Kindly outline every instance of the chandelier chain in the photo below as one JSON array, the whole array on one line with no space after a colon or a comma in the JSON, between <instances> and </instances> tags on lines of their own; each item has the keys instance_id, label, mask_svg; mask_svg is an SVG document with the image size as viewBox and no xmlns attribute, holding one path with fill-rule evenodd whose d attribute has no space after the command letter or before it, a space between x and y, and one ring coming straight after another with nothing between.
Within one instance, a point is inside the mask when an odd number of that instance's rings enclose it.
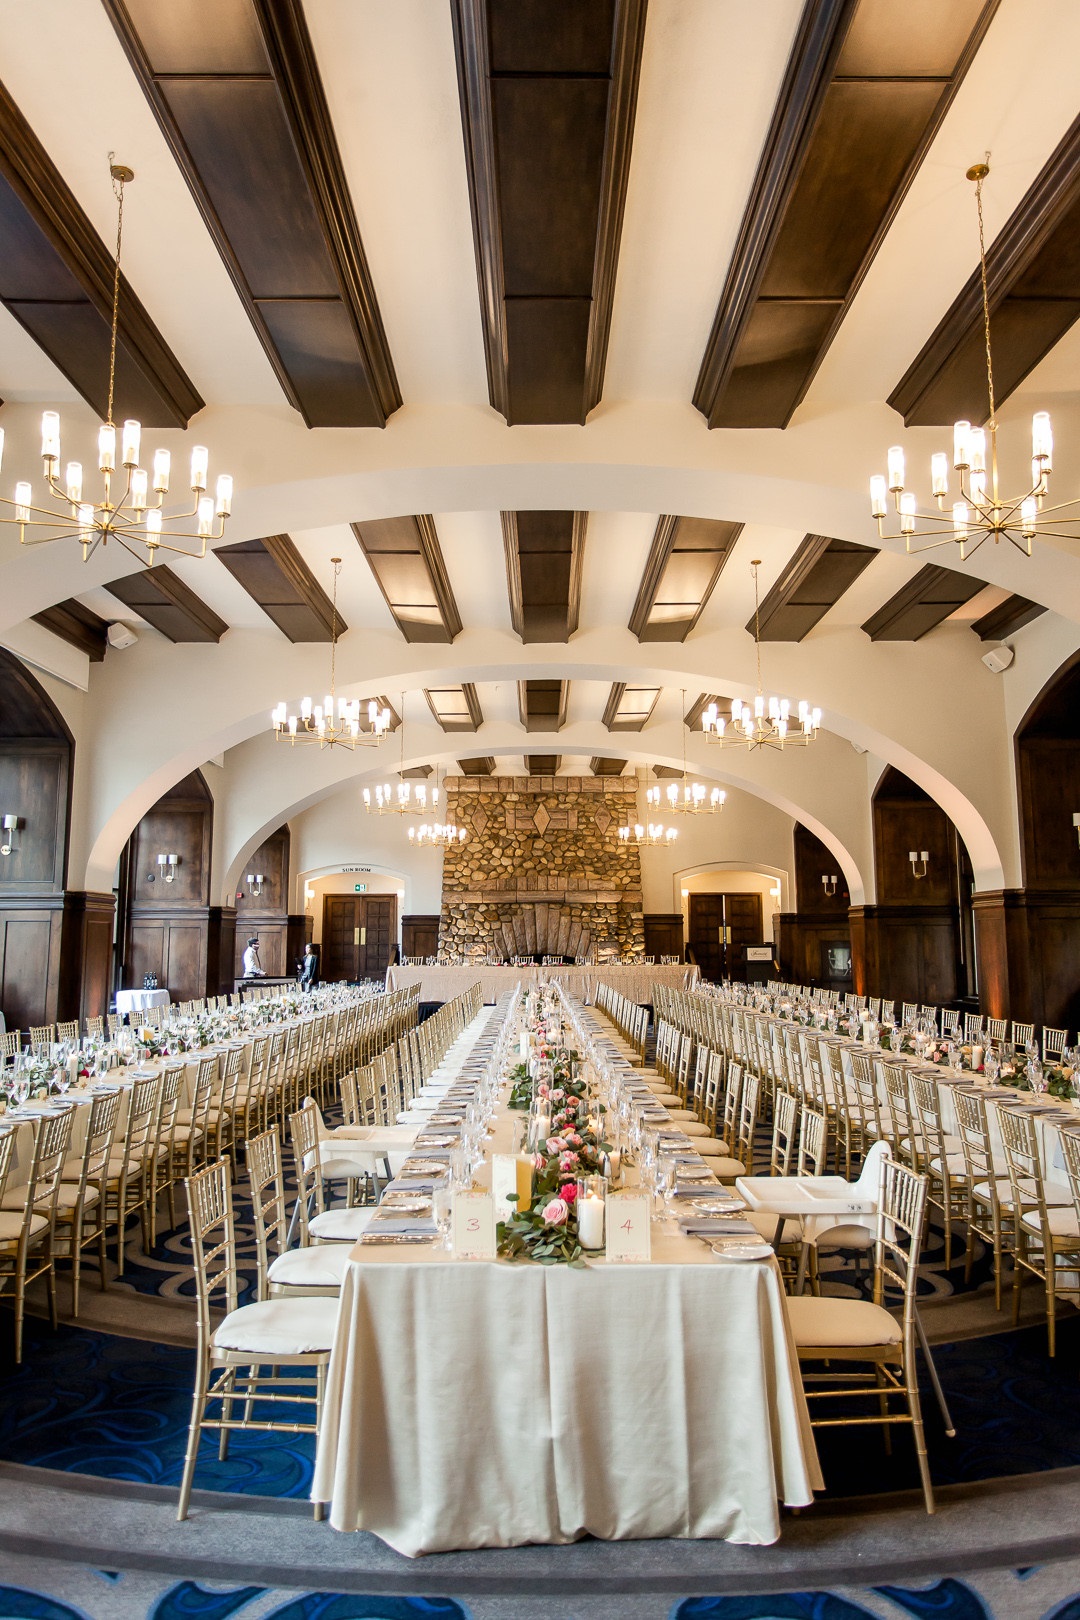
<instances>
[{"instance_id":1,"label":"chandelier chain","mask_svg":"<svg viewBox=\"0 0 1080 1620\"><path fill-rule=\"evenodd\" d=\"M122 175L118 175L113 161L115 154L110 152L109 157L113 191L118 203L116 245L114 264L108 393L107 425L113 425L117 341L118 337L118 319L119 305L125 180Z\"/></svg>"},{"instance_id":2,"label":"chandelier chain","mask_svg":"<svg viewBox=\"0 0 1080 1620\"><path fill-rule=\"evenodd\" d=\"M990 329L990 316L982 191L985 175L980 173L976 180L976 199L978 223L981 289L983 317L984 340L986 359L989 408L989 424L992 433L996 431L996 410ZM986 164L988 167L990 155L989 150L986 154Z\"/></svg>"}]
</instances>

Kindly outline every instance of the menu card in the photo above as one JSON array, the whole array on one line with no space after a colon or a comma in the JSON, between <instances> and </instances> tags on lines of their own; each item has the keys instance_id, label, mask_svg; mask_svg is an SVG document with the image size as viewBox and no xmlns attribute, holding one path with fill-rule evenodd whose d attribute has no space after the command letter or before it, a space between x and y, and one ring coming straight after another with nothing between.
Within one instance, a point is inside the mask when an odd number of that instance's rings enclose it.
<instances>
[{"instance_id":1,"label":"menu card","mask_svg":"<svg viewBox=\"0 0 1080 1620\"><path fill-rule=\"evenodd\" d=\"M496 1220L505 1220L514 1212L528 1210L531 1200L533 1167L531 1156L523 1154L494 1154L491 1158L492 1172L491 1183L495 1206ZM511 1195L516 1195L516 1205L508 1201Z\"/></svg>"}]
</instances>

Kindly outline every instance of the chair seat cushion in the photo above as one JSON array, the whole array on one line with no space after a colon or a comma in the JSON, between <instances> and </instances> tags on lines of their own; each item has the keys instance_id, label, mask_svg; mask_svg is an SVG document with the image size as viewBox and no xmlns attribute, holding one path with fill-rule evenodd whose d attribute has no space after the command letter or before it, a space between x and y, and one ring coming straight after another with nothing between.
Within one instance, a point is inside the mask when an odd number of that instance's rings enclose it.
<instances>
[{"instance_id":1,"label":"chair seat cushion","mask_svg":"<svg viewBox=\"0 0 1080 1620\"><path fill-rule=\"evenodd\" d=\"M707 1156L708 1168L721 1180L730 1180L746 1175L746 1164L735 1157L722 1156Z\"/></svg>"},{"instance_id":2,"label":"chair seat cushion","mask_svg":"<svg viewBox=\"0 0 1080 1620\"><path fill-rule=\"evenodd\" d=\"M339 1151L335 1153L328 1146L321 1150L321 1176L324 1181L347 1179L361 1179L377 1174L376 1152L364 1153L358 1149L347 1157ZM305 1172L312 1173L315 1168L315 1153L307 1153L304 1160Z\"/></svg>"},{"instance_id":3,"label":"chair seat cushion","mask_svg":"<svg viewBox=\"0 0 1080 1620\"><path fill-rule=\"evenodd\" d=\"M75 1208L79 1195L79 1186L77 1182L62 1181L57 1194L57 1206L59 1211L69 1211ZM99 1194L96 1187L88 1183L85 1189L83 1199L83 1210L88 1210L99 1202Z\"/></svg>"},{"instance_id":4,"label":"chair seat cushion","mask_svg":"<svg viewBox=\"0 0 1080 1620\"><path fill-rule=\"evenodd\" d=\"M902 1341L902 1327L885 1308L866 1301L822 1297L799 1296L785 1298L788 1318L797 1347L824 1347L871 1348L884 1345L899 1345Z\"/></svg>"},{"instance_id":5,"label":"chair seat cushion","mask_svg":"<svg viewBox=\"0 0 1080 1620\"><path fill-rule=\"evenodd\" d=\"M253 1303L228 1314L212 1336L211 1343L215 1350L251 1352L271 1360L276 1356L296 1356L328 1352L332 1346L338 1315L338 1302L336 1298L318 1297L308 1300L282 1298Z\"/></svg>"},{"instance_id":6,"label":"chair seat cushion","mask_svg":"<svg viewBox=\"0 0 1080 1620\"><path fill-rule=\"evenodd\" d=\"M202 1128L196 1125L193 1129L191 1124L178 1124L173 1134L173 1140L178 1143L190 1141L193 1135L196 1140L201 1140L203 1133Z\"/></svg>"},{"instance_id":7,"label":"chair seat cushion","mask_svg":"<svg viewBox=\"0 0 1080 1620\"><path fill-rule=\"evenodd\" d=\"M374 1206L333 1209L314 1216L309 1223L309 1232L321 1242L334 1243L355 1242L366 1229L375 1212Z\"/></svg>"},{"instance_id":8,"label":"chair seat cushion","mask_svg":"<svg viewBox=\"0 0 1080 1620\"><path fill-rule=\"evenodd\" d=\"M819 1251L836 1250L851 1250L866 1251L874 1247L875 1239L875 1231L867 1226L839 1223L824 1228L817 1232L808 1234L806 1241L813 1244Z\"/></svg>"},{"instance_id":9,"label":"chair seat cushion","mask_svg":"<svg viewBox=\"0 0 1080 1620\"><path fill-rule=\"evenodd\" d=\"M995 1186L998 1203L1003 1210L1012 1210L1012 1199L1011 1186L1007 1176L995 1177ZM991 1203L991 1191L990 1184L985 1181L975 1184L972 1190L975 1197L986 1203Z\"/></svg>"},{"instance_id":10,"label":"chair seat cushion","mask_svg":"<svg viewBox=\"0 0 1080 1620\"><path fill-rule=\"evenodd\" d=\"M324 1243L305 1248L287 1250L276 1257L268 1268L267 1276L271 1283L299 1287L322 1288L341 1286L349 1259L349 1248L344 1244Z\"/></svg>"},{"instance_id":11,"label":"chair seat cushion","mask_svg":"<svg viewBox=\"0 0 1080 1620\"><path fill-rule=\"evenodd\" d=\"M17 1203L10 1207L6 1200L0 1210L0 1244L10 1245L16 1242L21 1234L23 1223L23 1203ZM35 1238L47 1229L49 1223L45 1215L33 1214L30 1221L30 1238Z\"/></svg>"},{"instance_id":12,"label":"chair seat cushion","mask_svg":"<svg viewBox=\"0 0 1080 1620\"><path fill-rule=\"evenodd\" d=\"M1047 1218L1050 1231L1055 1238L1080 1238L1080 1225L1073 1205L1062 1206L1048 1205L1047 1210ZM1037 1235L1041 1235L1041 1224L1036 1214L1021 1216L1020 1225L1027 1231Z\"/></svg>"}]
</instances>

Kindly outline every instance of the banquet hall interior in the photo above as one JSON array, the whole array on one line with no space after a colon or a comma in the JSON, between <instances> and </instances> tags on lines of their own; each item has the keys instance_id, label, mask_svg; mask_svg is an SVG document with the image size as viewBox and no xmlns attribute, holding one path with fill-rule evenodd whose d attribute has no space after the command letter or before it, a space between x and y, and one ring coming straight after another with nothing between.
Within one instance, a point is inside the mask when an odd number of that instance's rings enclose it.
<instances>
[{"instance_id":1,"label":"banquet hall interior","mask_svg":"<svg viewBox=\"0 0 1080 1620\"><path fill-rule=\"evenodd\" d=\"M0 0L0 1615L493 1620L1029 1619L1080 1616L1080 6L1049 0Z\"/></svg>"}]
</instances>

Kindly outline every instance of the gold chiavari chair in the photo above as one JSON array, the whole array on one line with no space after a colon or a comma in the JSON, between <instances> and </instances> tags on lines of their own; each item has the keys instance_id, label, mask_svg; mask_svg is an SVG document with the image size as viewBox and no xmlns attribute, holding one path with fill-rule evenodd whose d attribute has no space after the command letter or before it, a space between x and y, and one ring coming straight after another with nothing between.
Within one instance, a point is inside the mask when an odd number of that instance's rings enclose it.
<instances>
[{"instance_id":1,"label":"gold chiavari chair","mask_svg":"<svg viewBox=\"0 0 1080 1620\"><path fill-rule=\"evenodd\" d=\"M966 1220L969 1203L967 1162L959 1139L945 1133L942 1122L939 1088L933 1077L911 1074L910 1079L910 1096L921 1145L919 1168L928 1178L928 1203L941 1213L944 1231L944 1263L946 1271L951 1267L953 1222Z\"/></svg>"},{"instance_id":2,"label":"gold chiavari chair","mask_svg":"<svg viewBox=\"0 0 1080 1620\"><path fill-rule=\"evenodd\" d=\"M57 1022L56 1028L58 1042L77 1042L80 1037L80 1030L79 1019Z\"/></svg>"},{"instance_id":3,"label":"gold chiavari chair","mask_svg":"<svg viewBox=\"0 0 1080 1620\"><path fill-rule=\"evenodd\" d=\"M1042 1052L1044 1061L1055 1059L1060 1062L1065 1047L1068 1043L1068 1030L1054 1028L1043 1026Z\"/></svg>"},{"instance_id":4,"label":"gold chiavari chair","mask_svg":"<svg viewBox=\"0 0 1080 1620\"><path fill-rule=\"evenodd\" d=\"M18 1055L21 1049L22 1032L18 1030L7 1030L0 1033L0 1054L5 1058L12 1058Z\"/></svg>"},{"instance_id":5,"label":"gold chiavari chair","mask_svg":"<svg viewBox=\"0 0 1080 1620\"><path fill-rule=\"evenodd\" d=\"M302 1246L331 1242L354 1243L366 1229L375 1207L349 1204L344 1207L327 1208L325 1190L328 1180L345 1179L352 1182L367 1174L366 1168L358 1168L356 1159L345 1160L345 1175L340 1172L340 1161L323 1161L318 1114L314 1108L303 1108L290 1116L289 1125L297 1190L297 1203L290 1224L289 1240L299 1220ZM335 1174L329 1177L323 1171L332 1168Z\"/></svg>"},{"instance_id":6,"label":"gold chiavari chair","mask_svg":"<svg viewBox=\"0 0 1080 1620\"><path fill-rule=\"evenodd\" d=\"M784 1089L775 1094L769 1174L773 1176L787 1176L791 1174L791 1166L795 1155L798 1130L799 1100L793 1092Z\"/></svg>"},{"instance_id":7,"label":"gold chiavari chair","mask_svg":"<svg viewBox=\"0 0 1080 1620\"><path fill-rule=\"evenodd\" d=\"M339 1309L336 1299L269 1299L238 1307L237 1251L230 1168L223 1160L202 1169L186 1183L197 1296L198 1343L193 1403L177 1517L186 1519L202 1430L218 1433L220 1459L226 1458L229 1433L234 1430L277 1430L315 1435L318 1431L327 1368ZM223 1296L226 1314L215 1326L211 1316L212 1305ZM282 1375L282 1369L315 1369L315 1379ZM290 1414L277 1419L265 1416L267 1409ZM261 1416L256 1420L251 1414L257 1402ZM321 1505L315 1505L315 1518L321 1518ZM260 1376L261 1367L268 1367L270 1376Z\"/></svg>"},{"instance_id":8,"label":"gold chiavari chair","mask_svg":"<svg viewBox=\"0 0 1080 1620\"><path fill-rule=\"evenodd\" d=\"M1033 1039L1034 1023L1026 1023L1013 1020L1011 1026L1011 1043L1017 1047L1023 1047Z\"/></svg>"},{"instance_id":9,"label":"gold chiavari chair","mask_svg":"<svg viewBox=\"0 0 1080 1620\"><path fill-rule=\"evenodd\" d=\"M345 1243L325 1243L292 1249L288 1245L288 1216L280 1141L276 1129L247 1140L246 1157L254 1217L258 1270L258 1297L262 1299L286 1296L338 1296L351 1252ZM271 1244L276 1251L271 1259Z\"/></svg>"},{"instance_id":10,"label":"gold chiavari chair","mask_svg":"<svg viewBox=\"0 0 1080 1620\"><path fill-rule=\"evenodd\" d=\"M885 1425L909 1424L913 1431L926 1511L934 1513L934 1499L927 1457L916 1366L916 1294L919 1258L925 1221L927 1179L890 1159L885 1161L875 1243L874 1301L798 1295L785 1301L815 1427ZM865 1416L817 1416L824 1402L841 1400L847 1405L860 1398L869 1399L877 1409ZM883 1304L886 1287L900 1291L902 1308L899 1321ZM824 1363L827 1370L806 1370L806 1363ZM852 1364L851 1371L834 1371L833 1364ZM869 1367L864 1373L855 1370L860 1364ZM935 1385L937 1376L927 1355Z\"/></svg>"},{"instance_id":11,"label":"gold chiavari chair","mask_svg":"<svg viewBox=\"0 0 1080 1620\"><path fill-rule=\"evenodd\" d=\"M96 1094L91 1101L82 1151L65 1162L57 1198L55 1225L56 1254L68 1253L72 1268L72 1317L78 1318L82 1251L93 1244L97 1246L100 1290L105 1291L108 1286L106 1252L106 1200L104 1194L108 1165L118 1127L121 1093L115 1089Z\"/></svg>"},{"instance_id":12,"label":"gold chiavari chair","mask_svg":"<svg viewBox=\"0 0 1080 1620\"><path fill-rule=\"evenodd\" d=\"M219 1061L216 1055L206 1055L198 1059L190 1106L178 1108L173 1135L173 1179L177 1182L191 1178L208 1154L211 1129L209 1115L213 1101L219 1069Z\"/></svg>"},{"instance_id":13,"label":"gold chiavari chair","mask_svg":"<svg viewBox=\"0 0 1080 1620\"><path fill-rule=\"evenodd\" d=\"M237 1095L243 1071L244 1048L235 1046L227 1049L221 1061L220 1074L208 1113L208 1120L212 1135L212 1142L208 1149L208 1156L215 1160L224 1156L234 1148Z\"/></svg>"},{"instance_id":14,"label":"gold chiavari chair","mask_svg":"<svg viewBox=\"0 0 1080 1620\"><path fill-rule=\"evenodd\" d=\"M1002 1262L1004 1254L1012 1252L1013 1240L1012 1198L1007 1163L993 1154L985 1098L978 1092L957 1087L953 1093L958 1135L965 1164L967 1201L964 1216L967 1226L965 1262L965 1284L970 1283L975 1251L975 1241L978 1237L992 1250L996 1309L1000 1310L1002 1303Z\"/></svg>"},{"instance_id":15,"label":"gold chiavari chair","mask_svg":"<svg viewBox=\"0 0 1080 1620\"><path fill-rule=\"evenodd\" d=\"M13 1283L15 1316L15 1362L21 1365L26 1286L41 1276L46 1277L50 1319L54 1331L58 1326L54 1256L54 1236L58 1193L71 1137L74 1109L70 1106L60 1113L42 1116L34 1121L34 1146L26 1187L5 1192L0 1210L0 1280Z\"/></svg>"},{"instance_id":16,"label":"gold chiavari chair","mask_svg":"<svg viewBox=\"0 0 1080 1620\"><path fill-rule=\"evenodd\" d=\"M880 1065L885 1096L880 1112L881 1133L889 1143L893 1158L906 1164L917 1172L921 1169L920 1160L918 1127L912 1104L909 1070L903 1065L885 1062Z\"/></svg>"},{"instance_id":17,"label":"gold chiavari chair","mask_svg":"<svg viewBox=\"0 0 1080 1620\"><path fill-rule=\"evenodd\" d=\"M800 1176L817 1176L823 1173L826 1158L827 1126L826 1116L812 1107L803 1107L801 1116L796 1174Z\"/></svg>"},{"instance_id":18,"label":"gold chiavari chair","mask_svg":"<svg viewBox=\"0 0 1080 1620\"><path fill-rule=\"evenodd\" d=\"M148 1174L152 1156L151 1137L157 1110L160 1075L154 1074L133 1081L128 1097L127 1116L122 1137L115 1144L108 1161L105 1184L106 1222L117 1229L117 1274L122 1277L124 1269L126 1224L129 1216L137 1213L141 1220L144 1249L149 1240L147 1204Z\"/></svg>"},{"instance_id":19,"label":"gold chiavari chair","mask_svg":"<svg viewBox=\"0 0 1080 1620\"><path fill-rule=\"evenodd\" d=\"M37 1026L30 1026L29 1037L31 1047L51 1047L56 1041L56 1027L54 1023Z\"/></svg>"},{"instance_id":20,"label":"gold chiavari chair","mask_svg":"<svg viewBox=\"0 0 1080 1620\"><path fill-rule=\"evenodd\" d=\"M90 1017L86 1018L85 1023L86 1033L87 1037L104 1037L104 1017L100 1015Z\"/></svg>"},{"instance_id":21,"label":"gold chiavari chair","mask_svg":"<svg viewBox=\"0 0 1080 1620\"><path fill-rule=\"evenodd\" d=\"M115 1039L116 1035L124 1026L124 1015L111 1013L107 1015L107 1026L108 1036L110 1040Z\"/></svg>"},{"instance_id":22,"label":"gold chiavari chair","mask_svg":"<svg viewBox=\"0 0 1080 1620\"><path fill-rule=\"evenodd\" d=\"M257 1134L264 1129L268 1110L267 1090L269 1081L270 1036L258 1035L252 1039L250 1065L247 1076L239 1080L235 1102L237 1140L247 1141L248 1136Z\"/></svg>"},{"instance_id":23,"label":"gold chiavari chair","mask_svg":"<svg viewBox=\"0 0 1080 1620\"><path fill-rule=\"evenodd\" d=\"M170 1223L169 1230L175 1229L177 1223L175 1206L174 1149L177 1115L185 1073L185 1064L166 1064L162 1071L155 1115L148 1140L146 1183L149 1249L153 1249L156 1243L159 1199L163 1193L167 1195Z\"/></svg>"},{"instance_id":24,"label":"gold chiavari chair","mask_svg":"<svg viewBox=\"0 0 1080 1620\"><path fill-rule=\"evenodd\" d=\"M888 1138L883 1122L876 1075L872 1061L865 1055L853 1051L850 1055L851 1078L847 1093L847 1107L853 1123L853 1132L859 1143L859 1156L863 1157L875 1141Z\"/></svg>"},{"instance_id":25,"label":"gold chiavari chair","mask_svg":"<svg viewBox=\"0 0 1080 1620\"><path fill-rule=\"evenodd\" d=\"M1014 1248L1013 1323L1019 1322L1020 1294L1024 1271L1041 1279L1045 1289L1049 1357L1055 1357L1057 1292L1063 1273L1080 1281L1080 1225L1072 1203L1050 1202L1046 1195L1035 1117L1027 1111L1002 1107L997 1113L1009 1174L1013 1206Z\"/></svg>"},{"instance_id":26,"label":"gold chiavari chair","mask_svg":"<svg viewBox=\"0 0 1080 1620\"><path fill-rule=\"evenodd\" d=\"M738 1173L753 1175L755 1136L761 1080L757 1074L750 1073L744 1077L739 1106L737 1136L734 1158L742 1163L743 1169Z\"/></svg>"}]
</instances>

